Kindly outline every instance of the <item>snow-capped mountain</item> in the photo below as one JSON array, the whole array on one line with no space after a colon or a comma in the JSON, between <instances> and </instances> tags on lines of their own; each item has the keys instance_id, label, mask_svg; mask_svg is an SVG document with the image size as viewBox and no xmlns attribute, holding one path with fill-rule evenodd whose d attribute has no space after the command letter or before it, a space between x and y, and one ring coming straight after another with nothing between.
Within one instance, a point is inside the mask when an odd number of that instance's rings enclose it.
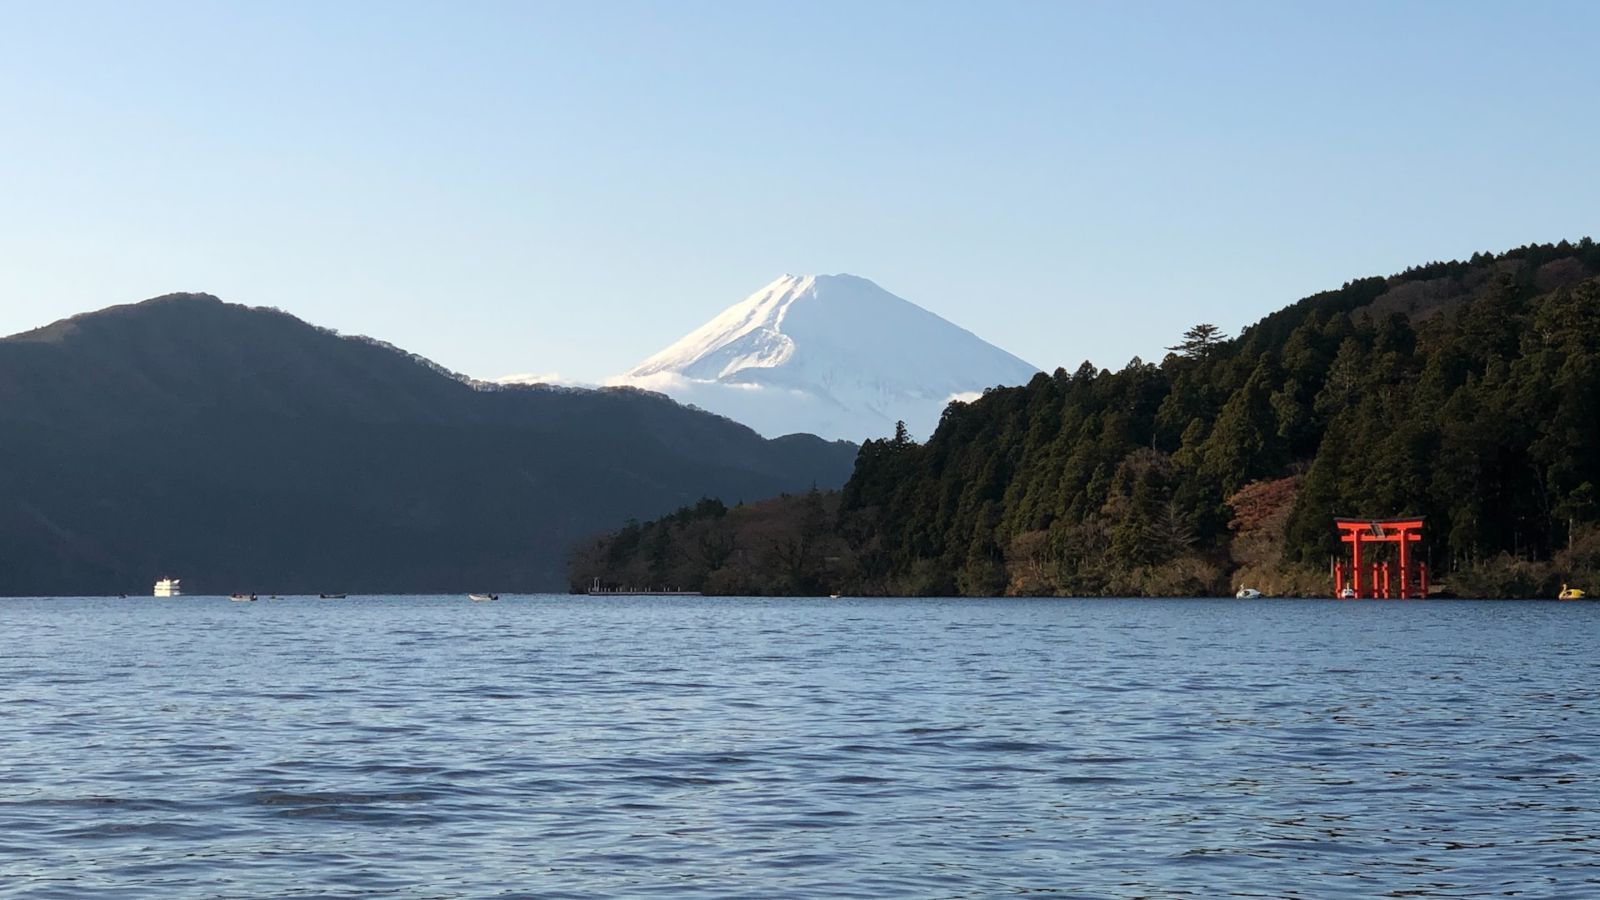
<instances>
[{"instance_id":1,"label":"snow-capped mountain","mask_svg":"<svg viewBox=\"0 0 1600 900\"><path fill-rule=\"evenodd\" d=\"M1026 383L1037 368L864 278L844 274L815 276L784 275L613 381L658 391L744 423L767 436L804 432L856 441L891 435L897 419L905 420L914 437L927 437L950 399L969 399L988 387Z\"/></svg>"}]
</instances>

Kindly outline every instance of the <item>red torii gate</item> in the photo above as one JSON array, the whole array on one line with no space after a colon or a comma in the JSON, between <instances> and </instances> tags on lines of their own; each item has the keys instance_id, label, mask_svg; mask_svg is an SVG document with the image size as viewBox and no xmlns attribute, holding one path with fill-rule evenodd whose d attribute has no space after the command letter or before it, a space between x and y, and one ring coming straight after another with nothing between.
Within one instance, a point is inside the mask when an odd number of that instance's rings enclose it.
<instances>
[{"instance_id":1,"label":"red torii gate","mask_svg":"<svg viewBox=\"0 0 1600 900\"><path fill-rule=\"evenodd\" d=\"M1391 575L1389 562L1370 563L1363 580L1362 547L1365 543L1398 543L1398 598L1426 597L1428 593L1428 576L1426 562L1411 563L1410 544L1422 540L1423 518L1381 520L1341 518L1335 520L1336 527L1341 533L1341 541L1351 546L1351 563L1334 562L1335 596L1343 598L1347 595L1356 598L1391 598Z\"/></svg>"}]
</instances>

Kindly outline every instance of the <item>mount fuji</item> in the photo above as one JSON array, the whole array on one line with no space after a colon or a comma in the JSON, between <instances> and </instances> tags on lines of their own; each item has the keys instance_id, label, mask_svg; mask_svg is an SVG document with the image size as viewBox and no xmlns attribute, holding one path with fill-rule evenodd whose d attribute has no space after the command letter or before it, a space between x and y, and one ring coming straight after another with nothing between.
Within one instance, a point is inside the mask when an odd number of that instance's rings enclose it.
<instances>
[{"instance_id":1,"label":"mount fuji","mask_svg":"<svg viewBox=\"0 0 1600 900\"><path fill-rule=\"evenodd\" d=\"M1039 369L862 277L843 275L784 275L733 306L611 382L649 389L746 424L767 437L800 432L855 441L892 435L896 420L904 420L914 437L925 438L933 431L945 406L953 399L971 399L988 386L1025 384Z\"/></svg>"}]
</instances>

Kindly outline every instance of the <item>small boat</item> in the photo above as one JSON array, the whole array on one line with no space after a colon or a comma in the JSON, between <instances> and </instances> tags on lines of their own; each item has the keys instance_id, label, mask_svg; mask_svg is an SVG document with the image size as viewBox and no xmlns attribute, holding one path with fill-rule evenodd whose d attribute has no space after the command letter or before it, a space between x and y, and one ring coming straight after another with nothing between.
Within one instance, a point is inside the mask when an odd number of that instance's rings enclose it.
<instances>
[{"instance_id":1,"label":"small boat","mask_svg":"<svg viewBox=\"0 0 1600 900\"><path fill-rule=\"evenodd\" d=\"M830 593L830 599L840 599L841 595L838 593Z\"/></svg>"},{"instance_id":2,"label":"small boat","mask_svg":"<svg viewBox=\"0 0 1600 900\"><path fill-rule=\"evenodd\" d=\"M1339 592L1338 597L1340 599L1357 599L1356 591L1350 587L1345 587Z\"/></svg>"},{"instance_id":3,"label":"small boat","mask_svg":"<svg viewBox=\"0 0 1600 900\"><path fill-rule=\"evenodd\" d=\"M177 597L182 595L180 587L181 583L181 579L172 579L171 578L158 580L154 585L153 596L158 598L167 597Z\"/></svg>"},{"instance_id":4,"label":"small boat","mask_svg":"<svg viewBox=\"0 0 1600 900\"><path fill-rule=\"evenodd\" d=\"M1241 587L1235 595L1237 599L1258 599L1262 597L1262 594L1259 590L1247 587Z\"/></svg>"},{"instance_id":5,"label":"small boat","mask_svg":"<svg viewBox=\"0 0 1600 900\"><path fill-rule=\"evenodd\" d=\"M343 593L319 593L319 599L344 599L348 596Z\"/></svg>"},{"instance_id":6,"label":"small boat","mask_svg":"<svg viewBox=\"0 0 1600 900\"><path fill-rule=\"evenodd\" d=\"M1580 589L1572 588L1565 583L1558 595L1558 599L1563 600L1575 600L1586 599L1586 592Z\"/></svg>"},{"instance_id":7,"label":"small boat","mask_svg":"<svg viewBox=\"0 0 1600 900\"><path fill-rule=\"evenodd\" d=\"M469 593L468 598L473 601L482 602L493 601L498 599L498 594L490 593Z\"/></svg>"},{"instance_id":8,"label":"small boat","mask_svg":"<svg viewBox=\"0 0 1600 900\"><path fill-rule=\"evenodd\" d=\"M228 598L232 601L237 602L251 602L256 600L257 598L255 594L233 594Z\"/></svg>"}]
</instances>

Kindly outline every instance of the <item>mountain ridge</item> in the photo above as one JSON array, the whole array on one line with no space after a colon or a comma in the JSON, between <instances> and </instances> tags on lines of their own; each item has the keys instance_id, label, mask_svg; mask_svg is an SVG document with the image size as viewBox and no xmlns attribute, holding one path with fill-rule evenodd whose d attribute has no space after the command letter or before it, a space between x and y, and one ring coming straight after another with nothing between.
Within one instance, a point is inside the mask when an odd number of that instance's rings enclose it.
<instances>
[{"instance_id":1,"label":"mountain ridge","mask_svg":"<svg viewBox=\"0 0 1600 900\"><path fill-rule=\"evenodd\" d=\"M500 388L481 385L376 339L339 335L276 309L243 307L206 294L177 294L86 313L0 339L0 569L0 593L133 593L170 574L197 590L341 591L532 590L560 587L560 560L568 544L587 534L711 495L735 502L844 481L856 447L803 435L775 442L729 420L683 407L665 397L627 389Z\"/></svg>"}]
</instances>

